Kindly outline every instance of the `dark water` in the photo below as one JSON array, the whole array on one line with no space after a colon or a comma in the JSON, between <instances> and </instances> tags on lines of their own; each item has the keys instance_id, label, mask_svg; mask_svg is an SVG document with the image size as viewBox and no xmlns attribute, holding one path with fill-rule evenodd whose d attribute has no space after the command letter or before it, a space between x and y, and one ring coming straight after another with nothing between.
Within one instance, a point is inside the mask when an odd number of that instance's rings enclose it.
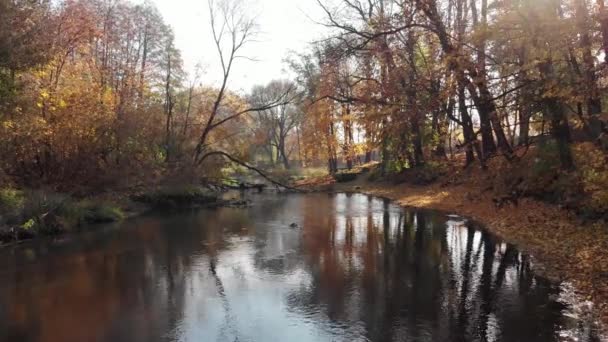
<instances>
[{"instance_id":1,"label":"dark water","mask_svg":"<svg viewBox=\"0 0 608 342\"><path fill-rule=\"evenodd\" d=\"M383 200L360 195L309 194L305 195L256 195L254 207L243 209L231 208L149 216L127 221L121 229L109 228L50 244L28 245L0 251L0 341L86 342L91 341L514 341L600 340L588 319L581 318L579 307L585 304L572 297L567 288L534 276L530 260L513 248L461 219L427 211L414 211L402 209ZM293 221L300 227L290 228Z\"/></svg>"}]
</instances>

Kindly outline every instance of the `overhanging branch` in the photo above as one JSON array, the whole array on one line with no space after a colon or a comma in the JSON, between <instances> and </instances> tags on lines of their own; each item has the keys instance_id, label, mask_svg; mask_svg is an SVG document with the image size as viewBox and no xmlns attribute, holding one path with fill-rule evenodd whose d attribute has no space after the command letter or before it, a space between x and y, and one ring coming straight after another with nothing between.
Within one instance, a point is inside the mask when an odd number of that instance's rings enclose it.
<instances>
[{"instance_id":1,"label":"overhanging branch","mask_svg":"<svg viewBox=\"0 0 608 342\"><path fill-rule=\"evenodd\" d=\"M221 156L227 159L248 169L257 173L262 177L271 183L280 187L293 191L299 192L303 192L303 190L292 187L281 183L273 179L264 172L257 168L247 163L236 158L225 152L221 151L213 151L207 153L201 158L199 164L209 157L214 156Z\"/></svg>"}]
</instances>

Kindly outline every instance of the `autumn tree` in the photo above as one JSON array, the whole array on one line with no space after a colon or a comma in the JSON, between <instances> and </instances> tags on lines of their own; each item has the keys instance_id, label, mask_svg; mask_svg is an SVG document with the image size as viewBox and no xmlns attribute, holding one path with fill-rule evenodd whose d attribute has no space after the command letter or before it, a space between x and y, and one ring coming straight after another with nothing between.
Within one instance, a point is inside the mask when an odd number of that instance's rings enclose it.
<instances>
[{"instance_id":1,"label":"autumn tree","mask_svg":"<svg viewBox=\"0 0 608 342\"><path fill-rule=\"evenodd\" d=\"M227 103L228 84L235 62L245 57L241 54L245 46L252 42L257 33L255 22L248 14L243 2L239 0L228 0L217 2L208 0L211 27L216 50L220 60L221 72L221 84L210 111L200 113L204 116L205 121L193 154L194 165L200 165L210 156L221 156L233 160L236 160L225 151L213 150L210 144L210 135L227 123L240 118L245 114L263 111L285 104L289 102L288 96L289 92L278 94L267 102L251 106L247 105L235 110L226 110L225 104Z\"/></svg>"}]
</instances>

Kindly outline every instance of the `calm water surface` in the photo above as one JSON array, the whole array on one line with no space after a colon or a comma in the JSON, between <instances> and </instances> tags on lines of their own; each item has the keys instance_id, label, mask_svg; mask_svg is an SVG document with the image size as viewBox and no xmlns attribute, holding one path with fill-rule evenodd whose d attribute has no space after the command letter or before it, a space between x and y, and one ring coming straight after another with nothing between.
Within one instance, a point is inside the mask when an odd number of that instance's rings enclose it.
<instances>
[{"instance_id":1,"label":"calm water surface","mask_svg":"<svg viewBox=\"0 0 608 342\"><path fill-rule=\"evenodd\" d=\"M89 341L359 341L599 341L594 328L576 309L581 303L570 297L568 289L535 276L530 260L515 249L460 218L427 211L406 210L383 200L362 195L328 194L286 195L254 195L254 206L244 209L231 208L151 215L127 221L118 226L50 243L31 244L0 251L0 341L84 342Z\"/></svg>"}]
</instances>

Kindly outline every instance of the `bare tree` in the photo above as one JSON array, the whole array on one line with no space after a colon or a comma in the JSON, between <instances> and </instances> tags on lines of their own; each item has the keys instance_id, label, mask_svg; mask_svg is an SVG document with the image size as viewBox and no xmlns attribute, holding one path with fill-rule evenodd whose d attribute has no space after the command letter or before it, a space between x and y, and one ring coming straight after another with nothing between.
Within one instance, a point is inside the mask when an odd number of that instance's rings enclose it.
<instances>
[{"instance_id":1,"label":"bare tree","mask_svg":"<svg viewBox=\"0 0 608 342\"><path fill-rule=\"evenodd\" d=\"M290 168L289 155L287 148L287 139L292 132L297 126L301 119L301 110L293 103L283 103L283 104L264 110L258 111L256 115L259 124L259 128L265 133L267 142L272 152L275 147L278 153L277 160L281 160L286 170ZM250 102L254 106L261 106L276 98L293 91L295 87L293 83L285 80L275 80L264 86L257 86L253 89Z\"/></svg>"},{"instance_id":2,"label":"bare tree","mask_svg":"<svg viewBox=\"0 0 608 342\"><path fill-rule=\"evenodd\" d=\"M196 146L194 156L194 163L199 166L210 154L217 155L209 150L208 138L211 132L218 127L247 113L262 111L290 102L286 93L281 94L265 103L249 107L242 110L220 116L220 109L226 96L228 83L235 61L248 58L240 53L246 45L254 41L257 34L255 20L248 15L242 0L222 0L218 1L208 0L211 28L216 49L219 56L222 72L222 81L208 118L202 130L200 138Z\"/></svg>"}]
</instances>

